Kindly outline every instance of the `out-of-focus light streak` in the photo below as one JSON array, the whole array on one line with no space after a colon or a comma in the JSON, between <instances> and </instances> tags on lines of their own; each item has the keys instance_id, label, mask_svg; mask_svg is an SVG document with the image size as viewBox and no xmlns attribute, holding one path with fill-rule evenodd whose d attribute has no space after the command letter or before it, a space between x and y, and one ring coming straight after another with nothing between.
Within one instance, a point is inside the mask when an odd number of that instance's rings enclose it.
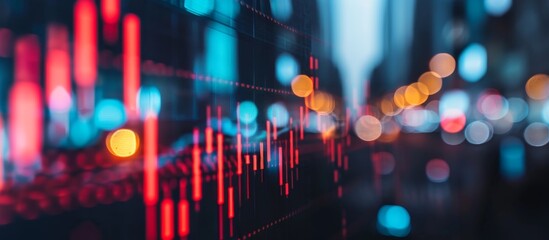
<instances>
[{"instance_id":1,"label":"out-of-focus light streak","mask_svg":"<svg viewBox=\"0 0 549 240\"><path fill-rule=\"evenodd\" d=\"M278 159L279 177L279 185L282 186L283 186L283 160L282 147L279 147L278 150Z\"/></svg>"},{"instance_id":2,"label":"out-of-focus light streak","mask_svg":"<svg viewBox=\"0 0 549 240\"><path fill-rule=\"evenodd\" d=\"M175 212L173 199L169 198L165 198L161 203L161 239L164 240L169 240L174 238L174 212Z\"/></svg>"},{"instance_id":3,"label":"out-of-focus light streak","mask_svg":"<svg viewBox=\"0 0 549 240\"><path fill-rule=\"evenodd\" d=\"M45 73L46 97L50 110L59 113L67 113L71 105L71 84L69 47L68 38L68 32L65 26L52 24L47 27L47 41L45 65Z\"/></svg>"},{"instance_id":4,"label":"out-of-focus light streak","mask_svg":"<svg viewBox=\"0 0 549 240\"><path fill-rule=\"evenodd\" d=\"M217 135L217 190L218 194L217 204L220 205L224 204L224 173L223 171L224 167L223 146L223 136L220 132Z\"/></svg>"},{"instance_id":5,"label":"out-of-focus light streak","mask_svg":"<svg viewBox=\"0 0 549 240\"><path fill-rule=\"evenodd\" d=\"M178 235L181 237L185 237L189 235L190 231L190 226L189 228L190 223L189 212L189 204L187 200L180 200L178 207L179 218L179 222Z\"/></svg>"},{"instance_id":6,"label":"out-of-focus light streak","mask_svg":"<svg viewBox=\"0 0 549 240\"><path fill-rule=\"evenodd\" d=\"M158 164L158 121L157 116L153 114L148 114L144 122L144 153L143 151L144 159L144 182L143 186L144 190L144 201L146 206L152 206L156 204L158 200L158 174L157 170Z\"/></svg>"},{"instance_id":7,"label":"out-of-focus light streak","mask_svg":"<svg viewBox=\"0 0 549 240\"><path fill-rule=\"evenodd\" d=\"M266 121L266 145L267 159L267 163L270 163L271 159L271 126L270 121Z\"/></svg>"},{"instance_id":8,"label":"out-of-focus light streak","mask_svg":"<svg viewBox=\"0 0 549 240\"><path fill-rule=\"evenodd\" d=\"M10 110L9 119L9 137L10 155L16 166L16 170L19 174L26 175L32 174L32 169L37 164L40 157L42 147L43 119L42 107L43 107L41 90L38 84L39 80L40 64L39 66L40 53L38 40L35 36L29 35L17 39L15 43L14 75L15 81L13 86L9 93L9 103L8 107Z\"/></svg>"},{"instance_id":9,"label":"out-of-focus light streak","mask_svg":"<svg viewBox=\"0 0 549 240\"><path fill-rule=\"evenodd\" d=\"M80 113L88 113L93 109L95 92L93 90L97 77L97 11L95 3L91 0L79 0L75 3L74 10L74 74L76 83L79 89L78 106Z\"/></svg>"},{"instance_id":10,"label":"out-of-focus light streak","mask_svg":"<svg viewBox=\"0 0 549 240\"><path fill-rule=\"evenodd\" d=\"M140 20L138 16L134 14L126 14L123 20L123 78L124 104L131 118L134 117L137 112L137 95L140 84Z\"/></svg>"},{"instance_id":11,"label":"out-of-focus light streak","mask_svg":"<svg viewBox=\"0 0 549 240\"><path fill-rule=\"evenodd\" d=\"M242 138L241 134L237 134L237 175L241 175L242 173Z\"/></svg>"},{"instance_id":12,"label":"out-of-focus light streak","mask_svg":"<svg viewBox=\"0 0 549 240\"><path fill-rule=\"evenodd\" d=\"M107 42L112 44L116 42L118 37L118 30L117 25L120 18L120 0L101 0L101 15L103 19L104 24L103 29L104 38Z\"/></svg>"},{"instance_id":13,"label":"out-of-focus light streak","mask_svg":"<svg viewBox=\"0 0 549 240\"><path fill-rule=\"evenodd\" d=\"M4 163L4 125L2 117L0 117L0 191L2 191L4 187L5 181L4 177L5 175L4 170L5 172Z\"/></svg>"}]
</instances>

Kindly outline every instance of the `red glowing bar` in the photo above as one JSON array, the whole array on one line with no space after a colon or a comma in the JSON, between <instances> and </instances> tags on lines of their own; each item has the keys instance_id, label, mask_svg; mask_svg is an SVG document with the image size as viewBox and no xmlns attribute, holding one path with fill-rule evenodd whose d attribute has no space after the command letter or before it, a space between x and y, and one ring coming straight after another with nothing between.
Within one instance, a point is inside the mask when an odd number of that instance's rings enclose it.
<instances>
[{"instance_id":1,"label":"red glowing bar","mask_svg":"<svg viewBox=\"0 0 549 240\"><path fill-rule=\"evenodd\" d=\"M192 182L193 186L192 191L192 196L194 201L198 201L202 199L202 182L201 169L200 150L197 146L193 148L192 160L193 168L192 167L193 173L193 178Z\"/></svg>"},{"instance_id":2,"label":"red glowing bar","mask_svg":"<svg viewBox=\"0 0 549 240\"><path fill-rule=\"evenodd\" d=\"M282 151L282 147L279 147L278 156L279 173L279 185L282 186L283 184L283 162Z\"/></svg>"},{"instance_id":3,"label":"red glowing bar","mask_svg":"<svg viewBox=\"0 0 549 240\"><path fill-rule=\"evenodd\" d=\"M211 127L207 127L205 131L206 143L206 152L207 154L211 154L213 151L213 129Z\"/></svg>"},{"instance_id":4,"label":"red glowing bar","mask_svg":"<svg viewBox=\"0 0 549 240\"><path fill-rule=\"evenodd\" d=\"M254 154L253 157L253 170L256 171L257 169L257 155Z\"/></svg>"},{"instance_id":5,"label":"red glowing bar","mask_svg":"<svg viewBox=\"0 0 549 240\"><path fill-rule=\"evenodd\" d=\"M277 121L276 117L273 117L273 140L275 140L276 142L277 138Z\"/></svg>"},{"instance_id":6,"label":"red glowing bar","mask_svg":"<svg viewBox=\"0 0 549 240\"><path fill-rule=\"evenodd\" d=\"M315 69L318 69L319 67L318 58L315 58Z\"/></svg>"},{"instance_id":7,"label":"red glowing bar","mask_svg":"<svg viewBox=\"0 0 549 240\"><path fill-rule=\"evenodd\" d=\"M120 15L120 0L102 0L101 3L101 12L104 23L115 24L119 21Z\"/></svg>"},{"instance_id":8,"label":"red glowing bar","mask_svg":"<svg viewBox=\"0 0 549 240\"><path fill-rule=\"evenodd\" d=\"M158 200L158 181L157 164L158 166L157 157L157 152L158 126L157 117L153 114L147 114L144 125L144 199L145 205L150 206L156 204Z\"/></svg>"},{"instance_id":9,"label":"red glowing bar","mask_svg":"<svg viewBox=\"0 0 549 240\"><path fill-rule=\"evenodd\" d=\"M299 112L300 116L300 139L303 140L304 138L304 127L303 110L303 106L300 106L300 114Z\"/></svg>"},{"instance_id":10,"label":"red glowing bar","mask_svg":"<svg viewBox=\"0 0 549 240\"><path fill-rule=\"evenodd\" d=\"M247 153L245 156L245 161L248 166L250 163L250 157Z\"/></svg>"},{"instance_id":11,"label":"red glowing bar","mask_svg":"<svg viewBox=\"0 0 549 240\"><path fill-rule=\"evenodd\" d=\"M140 20L138 16L134 14L128 14L124 17L123 24L123 68L124 102L127 109L131 114L135 114L137 110L137 94L140 84Z\"/></svg>"},{"instance_id":12,"label":"red glowing bar","mask_svg":"<svg viewBox=\"0 0 549 240\"><path fill-rule=\"evenodd\" d=\"M221 206L224 202L224 184L223 163L223 136L221 133L217 133L217 148L218 168L217 178L218 182L218 199L217 203Z\"/></svg>"},{"instance_id":13,"label":"red glowing bar","mask_svg":"<svg viewBox=\"0 0 549 240\"><path fill-rule=\"evenodd\" d=\"M313 68L313 63L314 59L313 61L313 56L310 56L309 59L309 67L311 71Z\"/></svg>"},{"instance_id":14,"label":"red glowing bar","mask_svg":"<svg viewBox=\"0 0 549 240\"><path fill-rule=\"evenodd\" d=\"M58 25L49 25L47 31L47 49L45 63L45 73L46 95L46 99L50 108L53 109L63 111L68 111L70 106L71 99L70 98L71 88L70 77L70 62L68 40L68 31L64 26Z\"/></svg>"},{"instance_id":15,"label":"red glowing bar","mask_svg":"<svg viewBox=\"0 0 549 240\"><path fill-rule=\"evenodd\" d=\"M94 1L90 0L78 0L75 5L74 10L74 55L75 81L80 87L89 88L94 85L97 77L97 11Z\"/></svg>"},{"instance_id":16,"label":"red glowing bar","mask_svg":"<svg viewBox=\"0 0 549 240\"><path fill-rule=\"evenodd\" d=\"M101 13L104 23L103 32L105 40L110 43L115 43L117 39L118 31L117 26L120 16L120 0L101 0Z\"/></svg>"},{"instance_id":17,"label":"red glowing bar","mask_svg":"<svg viewBox=\"0 0 549 240\"><path fill-rule=\"evenodd\" d=\"M290 168L293 169L294 165L294 148L293 143L294 143L293 139L294 137L293 130L290 130Z\"/></svg>"},{"instance_id":18,"label":"red glowing bar","mask_svg":"<svg viewBox=\"0 0 549 240\"><path fill-rule=\"evenodd\" d=\"M285 195L288 196L289 194L289 184L287 183L284 184L285 191Z\"/></svg>"},{"instance_id":19,"label":"red glowing bar","mask_svg":"<svg viewBox=\"0 0 549 240\"><path fill-rule=\"evenodd\" d=\"M156 206L146 206L145 221L146 221L145 228L146 226L145 235L145 239L149 240L153 240L157 239L157 225L156 227L157 221L156 210Z\"/></svg>"},{"instance_id":20,"label":"red glowing bar","mask_svg":"<svg viewBox=\"0 0 549 240\"><path fill-rule=\"evenodd\" d=\"M263 142L260 142L260 169L263 170L264 168L264 151Z\"/></svg>"},{"instance_id":21,"label":"red glowing bar","mask_svg":"<svg viewBox=\"0 0 549 240\"><path fill-rule=\"evenodd\" d=\"M25 36L17 40L15 44L14 74L15 82L9 94L9 105L10 113L8 118L9 128L9 142L11 159L15 162L16 167L21 174L30 174L26 169L32 167L39 156L42 148L43 116L42 105L43 107L41 90L38 84L39 80L39 60L40 56L38 40L35 36Z\"/></svg>"},{"instance_id":22,"label":"red glowing bar","mask_svg":"<svg viewBox=\"0 0 549 240\"><path fill-rule=\"evenodd\" d=\"M241 175L242 173L242 142L241 135L239 132L237 135L237 175Z\"/></svg>"},{"instance_id":23,"label":"red glowing bar","mask_svg":"<svg viewBox=\"0 0 549 240\"><path fill-rule=\"evenodd\" d=\"M229 219L233 219L234 217L234 191L233 187L229 187L228 190L228 217Z\"/></svg>"},{"instance_id":24,"label":"red glowing bar","mask_svg":"<svg viewBox=\"0 0 549 240\"><path fill-rule=\"evenodd\" d=\"M161 215L162 213L161 222L161 237L163 240L167 240L175 238L174 237L174 204L172 199L168 198L162 201L161 206Z\"/></svg>"},{"instance_id":25,"label":"red glowing bar","mask_svg":"<svg viewBox=\"0 0 549 240\"><path fill-rule=\"evenodd\" d=\"M271 128L270 123L269 121L266 121L266 133L267 153L267 162L268 164L271 160L271 141L270 134L271 130L269 129Z\"/></svg>"},{"instance_id":26,"label":"red glowing bar","mask_svg":"<svg viewBox=\"0 0 549 240\"><path fill-rule=\"evenodd\" d=\"M0 191L3 189L4 185L4 171L3 152L3 145L4 145L2 136L4 131L3 122L2 118L0 116Z\"/></svg>"},{"instance_id":27,"label":"red glowing bar","mask_svg":"<svg viewBox=\"0 0 549 240\"><path fill-rule=\"evenodd\" d=\"M189 217L189 204L187 200L181 200L178 207L179 213L179 224L178 235L181 237L187 237L190 231L189 222L190 222Z\"/></svg>"}]
</instances>

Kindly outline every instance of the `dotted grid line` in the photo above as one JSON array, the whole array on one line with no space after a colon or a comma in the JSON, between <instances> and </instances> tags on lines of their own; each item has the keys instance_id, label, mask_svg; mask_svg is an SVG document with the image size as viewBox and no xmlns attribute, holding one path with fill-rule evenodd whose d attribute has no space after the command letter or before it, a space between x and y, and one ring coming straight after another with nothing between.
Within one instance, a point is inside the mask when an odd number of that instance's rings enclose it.
<instances>
[{"instance_id":1,"label":"dotted grid line","mask_svg":"<svg viewBox=\"0 0 549 240\"><path fill-rule=\"evenodd\" d=\"M196 73L189 70L181 69L173 69L173 68L161 63L156 63L156 65L160 65L164 68L161 72L156 72L152 70L144 70L143 73L149 75L184 78L192 80L197 80L207 82L211 82L233 86L238 87L267 92L274 93L289 95L294 95L291 91L279 89L264 87L243 83L236 81L232 81L210 76L209 75L201 74ZM151 63L154 64L151 60L147 60L142 63L142 66L150 66Z\"/></svg>"},{"instance_id":2,"label":"dotted grid line","mask_svg":"<svg viewBox=\"0 0 549 240\"><path fill-rule=\"evenodd\" d=\"M252 237L262 232L267 230L272 227L289 219L301 213L310 208L310 204L307 205L291 212L286 215L279 218L269 223L255 229L254 230L247 233L236 239L240 240L244 240Z\"/></svg>"},{"instance_id":3,"label":"dotted grid line","mask_svg":"<svg viewBox=\"0 0 549 240\"><path fill-rule=\"evenodd\" d=\"M324 43L324 41L309 34L300 31L295 28L285 24L279 21L268 15L248 4L243 1L239 1L239 4L244 7L245 7L252 12L268 20L291 32L299 34L304 36L318 41L322 43Z\"/></svg>"}]
</instances>

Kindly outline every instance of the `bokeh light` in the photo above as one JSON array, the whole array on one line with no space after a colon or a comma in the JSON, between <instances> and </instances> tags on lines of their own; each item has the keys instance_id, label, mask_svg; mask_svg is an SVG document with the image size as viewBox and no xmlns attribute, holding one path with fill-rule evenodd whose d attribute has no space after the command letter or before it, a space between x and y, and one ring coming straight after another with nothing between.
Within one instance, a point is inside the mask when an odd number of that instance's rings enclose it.
<instances>
[{"instance_id":1,"label":"bokeh light","mask_svg":"<svg viewBox=\"0 0 549 240\"><path fill-rule=\"evenodd\" d=\"M454 91L449 91L444 94L441 98L439 104L439 114L443 114L448 111L452 110L456 110L462 112L462 113L466 113L469 108L470 100L468 94L461 90L452 90Z\"/></svg>"},{"instance_id":2,"label":"bokeh light","mask_svg":"<svg viewBox=\"0 0 549 240\"><path fill-rule=\"evenodd\" d=\"M275 103L274 103L268 107L267 112L267 116L271 122L275 123L274 119L276 118L276 127L284 127L288 125L289 119L289 115L288 111L284 105L283 103L279 102Z\"/></svg>"},{"instance_id":3,"label":"bokeh light","mask_svg":"<svg viewBox=\"0 0 549 240\"><path fill-rule=\"evenodd\" d=\"M546 124L538 122L535 122L530 124L525 128L524 133L524 138L527 143L532 146L536 147L540 147L546 145L549 141L549 128Z\"/></svg>"},{"instance_id":4,"label":"bokeh light","mask_svg":"<svg viewBox=\"0 0 549 240\"><path fill-rule=\"evenodd\" d=\"M512 121L515 123L519 122L523 120L528 116L529 112L529 107L527 102L520 98L510 98L508 99L509 107L509 113L512 117Z\"/></svg>"},{"instance_id":5,"label":"bokeh light","mask_svg":"<svg viewBox=\"0 0 549 240\"><path fill-rule=\"evenodd\" d=\"M532 99L537 100L541 100L546 99L549 95L549 76L544 74L537 74L533 76L526 82L525 89L528 96Z\"/></svg>"},{"instance_id":6,"label":"bokeh light","mask_svg":"<svg viewBox=\"0 0 549 240\"><path fill-rule=\"evenodd\" d=\"M369 115L366 115L362 116L356 121L355 126L355 131L358 137L363 140L366 141L373 141L377 139L381 136L382 131L382 127L381 123L376 117Z\"/></svg>"},{"instance_id":7,"label":"bokeh light","mask_svg":"<svg viewBox=\"0 0 549 240\"><path fill-rule=\"evenodd\" d=\"M453 56L447 53L439 53L432 57L429 63L429 67L431 71L436 72L439 76L443 77L447 77L451 75L455 70L456 66L456 62Z\"/></svg>"},{"instance_id":8,"label":"bokeh light","mask_svg":"<svg viewBox=\"0 0 549 240\"><path fill-rule=\"evenodd\" d=\"M386 94L382 99L379 104L380 109L384 115L389 116L394 116L401 112L402 108L399 107L395 104L393 94Z\"/></svg>"},{"instance_id":9,"label":"bokeh light","mask_svg":"<svg viewBox=\"0 0 549 240\"><path fill-rule=\"evenodd\" d=\"M452 110L447 111L442 114L440 124L442 129L447 132L450 133L456 133L460 131L464 128L466 121L466 117L464 113L460 111L455 109L450 109Z\"/></svg>"},{"instance_id":10,"label":"bokeh light","mask_svg":"<svg viewBox=\"0 0 549 240\"><path fill-rule=\"evenodd\" d=\"M459 58L458 67L459 72L463 79L469 82L476 82L480 80L486 73L487 69L487 54L486 49L481 44L473 43L465 48L465 49L461 54Z\"/></svg>"},{"instance_id":11,"label":"bokeh light","mask_svg":"<svg viewBox=\"0 0 549 240\"><path fill-rule=\"evenodd\" d=\"M138 105L141 119L145 119L146 115L149 113L153 113L158 116L161 108L161 94L158 88L153 86L148 87L144 86L139 89L137 103L138 101Z\"/></svg>"},{"instance_id":12,"label":"bokeh light","mask_svg":"<svg viewBox=\"0 0 549 240\"><path fill-rule=\"evenodd\" d=\"M139 146L139 138L137 134L131 130L127 129L119 129L107 135L106 141L106 145L109 152L115 156L120 157L129 157L135 154Z\"/></svg>"},{"instance_id":13,"label":"bokeh light","mask_svg":"<svg viewBox=\"0 0 549 240\"><path fill-rule=\"evenodd\" d=\"M252 123L256 118L258 114L258 110L254 102L249 101L245 101L240 103L238 113L238 117L241 123L246 124Z\"/></svg>"},{"instance_id":14,"label":"bokeh light","mask_svg":"<svg viewBox=\"0 0 549 240\"><path fill-rule=\"evenodd\" d=\"M464 134L466 139L469 143L477 145L482 144L490 140L493 134L493 130L491 126L487 123L482 121L474 121L467 125L466 129Z\"/></svg>"},{"instance_id":15,"label":"bokeh light","mask_svg":"<svg viewBox=\"0 0 549 240\"><path fill-rule=\"evenodd\" d=\"M100 129L110 131L118 128L125 124L127 120L127 117L124 105L121 101L114 99L102 99L98 104L95 109L94 120L96 126Z\"/></svg>"},{"instance_id":16,"label":"bokeh light","mask_svg":"<svg viewBox=\"0 0 549 240\"><path fill-rule=\"evenodd\" d=\"M431 71L423 73L420 77L419 76L418 82L424 84L422 85L426 86L427 91L425 92L421 92L424 94L431 95L435 94L441 90L442 86L442 80L440 75L435 72ZM423 88L418 89L422 91L425 89Z\"/></svg>"},{"instance_id":17,"label":"bokeh light","mask_svg":"<svg viewBox=\"0 0 549 240\"><path fill-rule=\"evenodd\" d=\"M410 216L408 212L404 207L396 205L386 205L381 207L379 211L377 216L378 222L378 228L380 232L385 235L400 237L403 237L408 235L410 231Z\"/></svg>"},{"instance_id":18,"label":"bokeh light","mask_svg":"<svg viewBox=\"0 0 549 240\"><path fill-rule=\"evenodd\" d=\"M418 82L414 83L413 83L406 87L404 94L405 100L407 103L413 106L421 105L422 104L426 101L428 97L427 93L429 92L428 88L425 84Z\"/></svg>"},{"instance_id":19,"label":"bokeh light","mask_svg":"<svg viewBox=\"0 0 549 240\"><path fill-rule=\"evenodd\" d=\"M306 97L310 95L313 91L313 82L311 78L305 75L298 75L292 80L291 87L293 92L296 96L301 97Z\"/></svg>"},{"instance_id":20,"label":"bokeh light","mask_svg":"<svg viewBox=\"0 0 549 240\"><path fill-rule=\"evenodd\" d=\"M292 80L299 72L300 71L298 62L297 62L293 56L287 53L281 53L277 58L275 64L276 73L276 77L279 82L280 83L285 86L287 86L291 84Z\"/></svg>"},{"instance_id":21,"label":"bokeh light","mask_svg":"<svg viewBox=\"0 0 549 240\"><path fill-rule=\"evenodd\" d=\"M270 0L270 5L272 13L275 18L280 21L285 21L289 20L291 16L293 11L292 2L291 0Z\"/></svg>"},{"instance_id":22,"label":"bokeh light","mask_svg":"<svg viewBox=\"0 0 549 240\"><path fill-rule=\"evenodd\" d=\"M484 6L485 8L487 13L493 16L500 16L504 14L511 8L512 4L512 0L484 0Z\"/></svg>"},{"instance_id":23,"label":"bokeh light","mask_svg":"<svg viewBox=\"0 0 549 240\"><path fill-rule=\"evenodd\" d=\"M433 182L438 183L446 182L448 179L450 175L450 168L449 166L444 160L440 159L431 159L426 165L425 171L429 180Z\"/></svg>"},{"instance_id":24,"label":"bokeh light","mask_svg":"<svg viewBox=\"0 0 549 240\"><path fill-rule=\"evenodd\" d=\"M481 96L478 101L477 106L479 112L483 114L487 119L493 120L497 120L502 118L508 113L509 109L509 104L507 99L499 94L495 93L488 92Z\"/></svg>"},{"instance_id":25,"label":"bokeh light","mask_svg":"<svg viewBox=\"0 0 549 240\"><path fill-rule=\"evenodd\" d=\"M335 107L335 102L331 94L321 91L315 91L314 93L305 98L305 103L308 108L317 112L320 114L328 114L332 112Z\"/></svg>"},{"instance_id":26,"label":"bokeh light","mask_svg":"<svg viewBox=\"0 0 549 240\"><path fill-rule=\"evenodd\" d=\"M408 105L405 98L405 92L407 88L406 86L402 86L396 90L393 96L393 101L397 107L398 106L400 108L406 108Z\"/></svg>"}]
</instances>

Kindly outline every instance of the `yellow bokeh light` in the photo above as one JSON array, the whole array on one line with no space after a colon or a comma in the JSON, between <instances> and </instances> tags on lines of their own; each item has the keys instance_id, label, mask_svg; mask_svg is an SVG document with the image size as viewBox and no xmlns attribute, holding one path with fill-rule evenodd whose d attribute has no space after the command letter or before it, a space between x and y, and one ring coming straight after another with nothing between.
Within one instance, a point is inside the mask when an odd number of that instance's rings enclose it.
<instances>
[{"instance_id":1,"label":"yellow bokeh light","mask_svg":"<svg viewBox=\"0 0 549 240\"><path fill-rule=\"evenodd\" d=\"M292 80L291 87L293 92L296 96L301 97L306 97L310 95L313 91L313 83L312 79L305 75L298 75Z\"/></svg>"},{"instance_id":2,"label":"yellow bokeh light","mask_svg":"<svg viewBox=\"0 0 549 240\"><path fill-rule=\"evenodd\" d=\"M441 76L442 77L446 77L452 74L455 70L456 66L456 62L454 58L450 54L446 53L439 53L432 57L429 64L430 70L435 72Z\"/></svg>"},{"instance_id":3,"label":"yellow bokeh light","mask_svg":"<svg viewBox=\"0 0 549 240\"><path fill-rule=\"evenodd\" d=\"M383 114L387 116L394 116L398 114L402 109L398 107L395 103L393 99L393 95L385 95L385 97L381 100L380 105L380 109Z\"/></svg>"},{"instance_id":4,"label":"yellow bokeh light","mask_svg":"<svg viewBox=\"0 0 549 240\"><path fill-rule=\"evenodd\" d=\"M399 108L403 108L407 107L408 103L407 105L404 95L406 88L406 86L402 86L396 90L393 97L393 101L397 107L398 106Z\"/></svg>"},{"instance_id":5,"label":"yellow bokeh light","mask_svg":"<svg viewBox=\"0 0 549 240\"><path fill-rule=\"evenodd\" d=\"M404 97L406 101L409 105L415 106L423 104L427 99L428 95L423 92L428 92L428 89L426 85L422 83L416 82L417 83L413 83L407 87L406 88L404 93Z\"/></svg>"},{"instance_id":6,"label":"yellow bokeh light","mask_svg":"<svg viewBox=\"0 0 549 240\"><path fill-rule=\"evenodd\" d=\"M137 151L139 144L139 138L137 134L131 130L127 129L120 129L109 134L106 139L106 145L109 152L115 156L120 157L129 157L133 155Z\"/></svg>"},{"instance_id":7,"label":"yellow bokeh light","mask_svg":"<svg viewBox=\"0 0 549 240\"><path fill-rule=\"evenodd\" d=\"M544 74L537 74L533 76L527 81L525 88L527 95L531 98L537 100L541 100L545 99L549 97L549 76Z\"/></svg>"},{"instance_id":8,"label":"yellow bokeh light","mask_svg":"<svg viewBox=\"0 0 549 240\"><path fill-rule=\"evenodd\" d=\"M382 132L382 127L381 122L375 117L370 115L366 115L360 117L355 124L355 131L358 137L363 140L366 141L373 141L377 139L381 136Z\"/></svg>"},{"instance_id":9,"label":"yellow bokeh light","mask_svg":"<svg viewBox=\"0 0 549 240\"><path fill-rule=\"evenodd\" d=\"M314 93L305 98L305 103L308 108L317 112L320 114L328 114L332 112L334 110L335 106L335 102L333 98L330 94L320 91L315 91Z\"/></svg>"},{"instance_id":10,"label":"yellow bokeh light","mask_svg":"<svg viewBox=\"0 0 549 240\"><path fill-rule=\"evenodd\" d=\"M442 80L440 76L440 75L435 72L429 71L430 72L426 72L419 77L418 82L422 83L423 84L427 87L427 91L422 93L430 95L437 94L435 93L439 92L442 86Z\"/></svg>"}]
</instances>

